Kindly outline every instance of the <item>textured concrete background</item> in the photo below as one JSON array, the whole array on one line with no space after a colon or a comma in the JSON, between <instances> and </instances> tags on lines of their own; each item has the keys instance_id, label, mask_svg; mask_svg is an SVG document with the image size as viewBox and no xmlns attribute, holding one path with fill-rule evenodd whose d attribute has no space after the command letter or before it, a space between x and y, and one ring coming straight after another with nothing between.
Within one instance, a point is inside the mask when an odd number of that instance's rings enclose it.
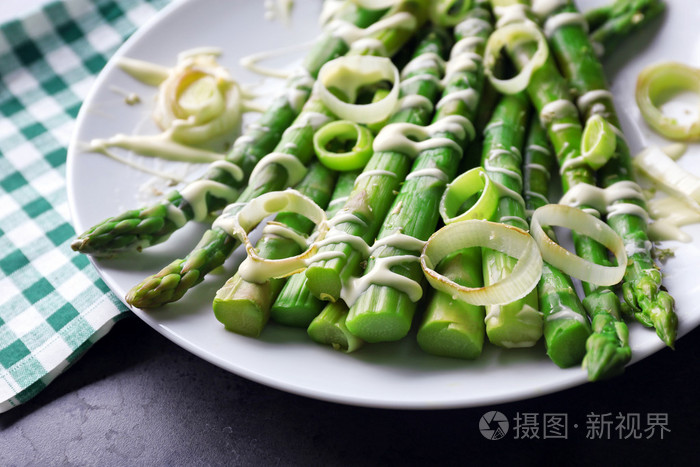
<instances>
[{"instance_id":1,"label":"textured concrete background","mask_svg":"<svg viewBox=\"0 0 700 467\"><path fill-rule=\"evenodd\" d=\"M606 465L625 465L643 455L643 465L664 461L667 465L700 453L696 439L700 431L697 357L700 353L700 329L679 340L677 353L667 349L629 368L624 376L611 381L587 385L527 401L470 409L422 412L368 409L327 403L285 393L242 379L185 352L133 317L118 323L113 330L68 371L33 400L0 416L0 466L45 465L366 465L495 462L516 462L527 465L560 459L577 464L606 459ZM500 410L512 421L518 413L567 413L569 424L568 440L515 440L512 429L504 440L490 441L482 437L478 429L479 418L488 410ZM589 413L640 413L644 422L647 413L667 413L669 433L644 441L618 440L613 427L612 442L586 439L586 418Z\"/></svg>"}]
</instances>

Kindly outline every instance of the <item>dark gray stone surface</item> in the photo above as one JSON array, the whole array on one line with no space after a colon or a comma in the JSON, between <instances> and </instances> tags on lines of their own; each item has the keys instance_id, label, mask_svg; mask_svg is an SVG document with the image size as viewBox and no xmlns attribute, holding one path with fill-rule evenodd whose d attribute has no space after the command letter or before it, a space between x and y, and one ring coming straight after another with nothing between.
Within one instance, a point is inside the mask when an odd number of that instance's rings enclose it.
<instances>
[{"instance_id":1,"label":"dark gray stone surface","mask_svg":"<svg viewBox=\"0 0 700 467\"><path fill-rule=\"evenodd\" d=\"M0 416L0 466L47 465L364 465L458 463L474 462L536 464L565 453L567 463L584 464L603 457L608 465L628 464L632 459L644 459L643 465L685 459L700 452L696 439L700 431L697 354L700 349L700 329L679 340L676 351L664 350L629 368L623 377L520 402L469 409L437 411L406 411L370 409L327 403L281 392L246 380L218 368L177 347L134 317L122 321L72 368L31 401ZM640 413L643 425L648 413L667 413L669 431L661 439L658 432L649 440L618 440L613 424L610 441L586 439L587 415ZM514 417L528 413L566 413L568 418L568 442L560 439L514 440ZM509 417L512 429L502 441L487 441L478 430L479 419L488 410L499 410Z\"/></svg>"}]
</instances>

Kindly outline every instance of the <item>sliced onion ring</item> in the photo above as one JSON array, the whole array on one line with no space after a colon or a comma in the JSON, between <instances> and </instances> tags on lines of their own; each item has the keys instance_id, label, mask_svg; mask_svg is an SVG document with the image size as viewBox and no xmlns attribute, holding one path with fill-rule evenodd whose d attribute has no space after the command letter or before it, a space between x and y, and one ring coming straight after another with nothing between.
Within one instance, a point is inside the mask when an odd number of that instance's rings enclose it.
<instances>
[{"instance_id":1,"label":"sliced onion ring","mask_svg":"<svg viewBox=\"0 0 700 467\"><path fill-rule=\"evenodd\" d=\"M700 69L690 67L681 63L671 62L663 62L646 68L638 75L635 97L643 118L655 131L668 138L687 141L692 140L700 140L700 117L688 125L679 124L675 119L664 114L658 106L662 100L683 91L689 91L700 96Z\"/></svg>"},{"instance_id":2,"label":"sliced onion ring","mask_svg":"<svg viewBox=\"0 0 700 467\"><path fill-rule=\"evenodd\" d=\"M536 24L529 21L508 24L494 31L488 39L484 56L485 72L494 87L499 91L505 94L514 94L525 89L529 84L532 74L546 62L549 52L546 38ZM537 51L515 77L505 80L497 79L494 74L494 68L498 60L501 50L506 46L512 49L524 43L533 41L537 43Z\"/></svg>"},{"instance_id":3,"label":"sliced onion ring","mask_svg":"<svg viewBox=\"0 0 700 467\"><path fill-rule=\"evenodd\" d=\"M239 273L243 279L249 282L262 283L272 278L278 278L287 276L305 269L309 258L315 254L318 248L315 241L305 251L295 256L279 259L269 259L260 257L248 236L250 231L269 215L280 212L292 212L308 218L317 225L318 232L316 241L323 239L329 227L325 213L314 201L295 190L289 190L272 192L264 194L252 200L234 216L231 223L232 233L244 244L248 256L239 268Z\"/></svg>"},{"instance_id":4,"label":"sliced onion ring","mask_svg":"<svg viewBox=\"0 0 700 467\"><path fill-rule=\"evenodd\" d=\"M391 60L385 57L363 56L344 56L326 63L321 69L314 89L326 106L340 118L358 123L376 123L388 118L396 106L398 101L400 79L398 70ZM353 104L343 101L330 92L329 87L334 87L342 91L351 101L355 101L357 90L362 86L377 82L383 80L392 81L392 89L383 99L367 104Z\"/></svg>"},{"instance_id":5,"label":"sliced onion ring","mask_svg":"<svg viewBox=\"0 0 700 467\"><path fill-rule=\"evenodd\" d=\"M607 224L593 216L577 208L564 205L551 204L536 209L532 216L530 232L541 250L543 259L553 266L557 267L570 276L595 285L610 286L618 284L623 278L627 264L627 256L623 240ZM617 266L610 267L594 264L570 252L553 241L542 229L542 225L557 226L568 228L579 234L590 237L603 245L613 252L617 261Z\"/></svg>"},{"instance_id":6,"label":"sliced onion ring","mask_svg":"<svg viewBox=\"0 0 700 467\"><path fill-rule=\"evenodd\" d=\"M451 295L467 303L475 305L500 305L510 303L524 297L534 289L540 278L543 264L541 255L533 238L525 230L504 224L481 220L466 220L447 225L436 232L429 238L424 247L420 259L422 269L429 283L436 289ZM518 259L511 274L498 282L485 287L473 288L462 286L435 271L434 267L449 255L468 247L488 247Z\"/></svg>"},{"instance_id":7,"label":"sliced onion ring","mask_svg":"<svg viewBox=\"0 0 700 467\"><path fill-rule=\"evenodd\" d=\"M497 188L491 181L482 167L476 167L460 175L447 185L442 197L439 208L440 214L445 224L449 224L459 221L471 219L480 219L490 220L497 210L500 195ZM482 192L477 201L464 213L458 214L459 210L468 199L480 191Z\"/></svg>"}]
</instances>

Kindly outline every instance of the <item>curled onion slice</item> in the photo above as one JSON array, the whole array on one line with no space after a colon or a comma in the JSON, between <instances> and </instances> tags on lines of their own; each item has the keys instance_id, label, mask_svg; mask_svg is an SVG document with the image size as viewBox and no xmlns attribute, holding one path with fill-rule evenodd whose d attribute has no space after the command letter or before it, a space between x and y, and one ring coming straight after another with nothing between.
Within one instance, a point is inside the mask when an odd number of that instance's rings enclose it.
<instances>
[{"instance_id":1,"label":"curled onion slice","mask_svg":"<svg viewBox=\"0 0 700 467\"><path fill-rule=\"evenodd\" d=\"M216 53L209 51L205 53L182 54L176 67L170 70L170 74L160 85L153 117L161 129L171 131L172 138L180 143L191 144L203 143L233 131L239 123L242 112L242 98L239 85L223 67L216 62Z\"/></svg>"},{"instance_id":2,"label":"curled onion slice","mask_svg":"<svg viewBox=\"0 0 700 467\"><path fill-rule=\"evenodd\" d=\"M531 221L530 232L540 249L543 259L553 266L557 267L570 276L595 285L610 286L617 284L623 279L627 264L627 256L623 240L607 224L593 216L571 206L550 204L539 208L534 212ZM602 266L588 261L570 252L555 242L544 231L541 225L556 226L568 228L582 235L588 236L602 244L614 253L618 266Z\"/></svg>"},{"instance_id":3,"label":"curled onion slice","mask_svg":"<svg viewBox=\"0 0 700 467\"><path fill-rule=\"evenodd\" d=\"M700 69L690 67L681 63L671 62L663 62L646 68L638 75L635 97L643 118L658 133L669 138L679 140L700 140L700 108L693 122L685 125L681 124L671 117L663 113L659 107L666 99L681 92L688 91L700 95Z\"/></svg>"},{"instance_id":4,"label":"curled onion slice","mask_svg":"<svg viewBox=\"0 0 700 467\"><path fill-rule=\"evenodd\" d=\"M486 47L484 58L485 72L494 87L499 91L505 94L514 94L523 90L529 85L532 74L546 62L549 54L549 50L545 36L534 22L528 20L523 22L511 23L499 28L489 37ZM494 69L500 55L501 50L505 47L512 50L523 44L534 41L537 45L537 49L531 58L515 77L503 80L497 78L494 74Z\"/></svg>"},{"instance_id":5,"label":"curled onion slice","mask_svg":"<svg viewBox=\"0 0 700 467\"><path fill-rule=\"evenodd\" d=\"M264 194L247 203L231 220L230 226L232 235L236 236L244 245L248 256L239 267L239 273L243 279L249 282L262 283L272 278L284 277L303 270L307 267L307 262L316 252L318 248L315 242L310 244L306 250L298 255L280 259L269 259L260 257L248 236L250 231L269 215L280 212L289 212L299 214L307 218L316 224L318 232L316 240L322 240L329 228L325 213L314 201L295 190L289 190L272 192Z\"/></svg>"},{"instance_id":6,"label":"curled onion slice","mask_svg":"<svg viewBox=\"0 0 700 467\"><path fill-rule=\"evenodd\" d=\"M349 171L363 168L369 160L373 153L372 146L374 139L369 129L354 122L341 120L329 123L319 129L314 135L314 147L319 161L328 168L339 171ZM326 148L334 140L354 141L353 146L348 152L336 152Z\"/></svg>"},{"instance_id":7,"label":"curled onion slice","mask_svg":"<svg viewBox=\"0 0 700 467\"><path fill-rule=\"evenodd\" d=\"M482 167L476 167L460 175L447 185L442 197L439 208L440 214L446 225L459 221L471 219L491 219L497 210L499 199L499 192ZM467 211L460 214L461 209L467 200L478 193L482 192L477 200Z\"/></svg>"},{"instance_id":8,"label":"curled onion slice","mask_svg":"<svg viewBox=\"0 0 700 467\"><path fill-rule=\"evenodd\" d=\"M422 269L429 283L436 289L451 295L467 303L475 305L498 305L510 303L525 296L535 288L541 275L543 263L541 255L533 238L522 229L504 224L481 220L465 220L447 225L436 232L429 238L424 247L420 259ZM475 288L462 286L439 273L434 269L444 258L465 248L486 247L500 251L518 260L511 274L503 279L488 286Z\"/></svg>"},{"instance_id":9,"label":"curled onion slice","mask_svg":"<svg viewBox=\"0 0 700 467\"><path fill-rule=\"evenodd\" d=\"M399 91L399 72L390 59L384 57L364 56L346 56L338 58L327 63L322 67L315 85L315 91L330 110L340 118L359 123L375 123L384 120L392 113L398 101ZM359 104L349 103L355 101L360 87L384 80L391 82L393 87L386 96L378 101L366 104ZM332 93L329 88L335 88L341 91L348 98L349 102L345 102Z\"/></svg>"},{"instance_id":10,"label":"curled onion slice","mask_svg":"<svg viewBox=\"0 0 700 467\"><path fill-rule=\"evenodd\" d=\"M684 169L660 148L656 146L650 146L638 154L633 160L634 167L647 177L654 182L655 185L665 191L689 200L691 204L696 205L700 203L700 178Z\"/></svg>"},{"instance_id":11,"label":"curled onion slice","mask_svg":"<svg viewBox=\"0 0 700 467\"><path fill-rule=\"evenodd\" d=\"M582 160L593 169L596 170L604 166L615 153L617 145L617 136L611 124L605 120L602 116L596 114L590 117L586 122L581 143Z\"/></svg>"}]
</instances>

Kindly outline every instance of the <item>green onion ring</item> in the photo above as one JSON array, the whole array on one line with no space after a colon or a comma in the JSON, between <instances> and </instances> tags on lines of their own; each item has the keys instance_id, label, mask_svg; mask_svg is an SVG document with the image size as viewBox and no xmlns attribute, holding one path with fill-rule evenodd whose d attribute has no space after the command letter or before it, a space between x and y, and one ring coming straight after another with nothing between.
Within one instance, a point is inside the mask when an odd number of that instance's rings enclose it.
<instances>
[{"instance_id":1,"label":"green onion ring","mask_svg":"<svg viewBox=\"0 0 700 467\"><path fill-rule=\"evenodd\" d=\"M460 175L447 185L442 197L439 208L440 214L446 225L454 222L471 219L481 219L490 220L496 212L500 196L497 187L493 184L483 168L476 167ZM480 191L482 192L477 201L464 213L458 214L465 201Z\"/></svg>"},{"instance_id":2,"label":"green onion ring","mask_svg":"<svg viewBox=\"0 0 700 467\"><path fill-rule=\"evenodd\" d=\"M349 171L359 169L364 167L371 157L373 153L372 149L373 139L372 133L369 129L354 122L344 120L332 122L322 127L315 133L313 141L316 154L320 162L327 167L333 170L342 171ZM355 139L354 147L349 152L338 153L327 150L326 146L332 139L343 137L348 140Z\"/></svg>"},{"instance_id":3,"label":"green onion ring","mask_svg":"<svg viewBox=\"0 0 700 467\"><path fill-rule=\"evenodd\" d=\"M681 91L690 91L700 96L700 69L690 67L681 63L671 62L663 62L646 68L638 75L635 97L644 120L656 131L667 138L685 141L700 140L700 117L688 125L681 125L674 119L664 114L658 106L666 99Z\"/></svg>"}]
</instances>

